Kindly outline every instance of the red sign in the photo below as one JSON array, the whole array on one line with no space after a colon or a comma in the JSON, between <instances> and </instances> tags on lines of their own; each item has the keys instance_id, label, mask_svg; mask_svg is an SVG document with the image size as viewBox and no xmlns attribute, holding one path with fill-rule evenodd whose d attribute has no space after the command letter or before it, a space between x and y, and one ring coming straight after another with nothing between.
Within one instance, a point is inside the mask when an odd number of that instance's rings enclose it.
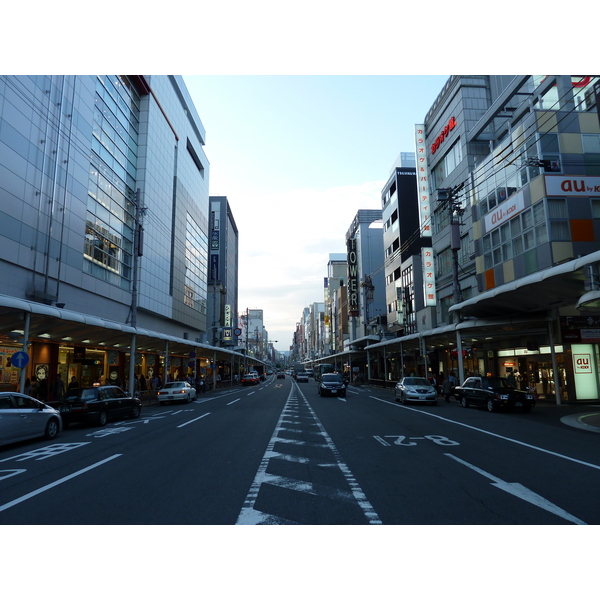
<instances>
[{"instance_id":1,"label":"red sign","mask_svg":"<svg viewBox=\"0 0 600 600\"><path fill-rule=\"evenodd\" d=\"M431 146L431 153L434 154L441 144L449 135L450 131L452 131L456 125L456 121L455 117L451 117L448 123L444 128Z\"/></svg>"}]
</instances>

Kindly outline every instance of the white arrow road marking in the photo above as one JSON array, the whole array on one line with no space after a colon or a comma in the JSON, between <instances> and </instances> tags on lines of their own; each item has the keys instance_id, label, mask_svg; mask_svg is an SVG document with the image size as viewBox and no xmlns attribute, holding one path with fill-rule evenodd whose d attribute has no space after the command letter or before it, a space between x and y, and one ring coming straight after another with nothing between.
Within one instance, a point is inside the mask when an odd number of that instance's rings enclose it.
<instances>
[{"instance_id":1,"label":"white arrow road marking","mask_svg":"<svg viewBox=\"0 0 600 600\"><path fill-rule=\"evenodd\" d=\"M508 483L457 457L446 453L445 455L475 471L487 478L493 481L492 485L541 508L575 524L585 525L586 523L555 505L546 499L533 492L521 484L517 483Z\"/></svg>"},{"instance_id":2,"label":"white arrow road marking","mask_svg":"<svg viewBox=\"0 0 600 600\"><path fill-rule=\"evenodd\" d=\"M45 486L3 505L0 506L0 512L12 507L33 497L63 483L80 475L88 471L104 464L118 457L123 456L120 454L116 454L85 468Z\"/></svg>"},{"instance_id":3,"label":"white arrow road marking","mask_svg":"<svg viewBox=\"0 0 600 600\"><path fill-rule=\"evenodd\" d=\"M26 472L26 469L15 469L11 470L6 470L0 471L0 480L6 479L13 476L17 475L21 473ZM2 475L2 473L7 473L6 475Z\"/></svg>"}]
</instances>

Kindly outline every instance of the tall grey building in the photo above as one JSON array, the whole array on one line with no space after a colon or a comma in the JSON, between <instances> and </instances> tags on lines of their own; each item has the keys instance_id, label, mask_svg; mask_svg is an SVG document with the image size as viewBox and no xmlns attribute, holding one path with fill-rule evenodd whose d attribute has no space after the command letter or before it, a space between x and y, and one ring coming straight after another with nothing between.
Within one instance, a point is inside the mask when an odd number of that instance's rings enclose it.
<instances>
[{"instance_id":1,"label":"tall grey building","mask_svg":"<svg viewBox=\"0 0 600 600\"><path fill-rule=\"evenodd\" d=\"M227 197L221 196L210 196L210 239L209 262L209 280L210 296L208 304L208 341L215 342L219 339L223 346L235 346L237 336L233 333L238 326L238 269L239 239L238 230Z\"/></svg>"}]
</instances>

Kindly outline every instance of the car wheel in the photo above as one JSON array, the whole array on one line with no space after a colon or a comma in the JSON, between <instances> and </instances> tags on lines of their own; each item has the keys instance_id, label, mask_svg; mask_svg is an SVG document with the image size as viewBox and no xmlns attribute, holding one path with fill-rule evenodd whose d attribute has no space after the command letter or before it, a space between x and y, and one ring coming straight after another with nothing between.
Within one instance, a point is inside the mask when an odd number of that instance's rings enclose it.
<instances>
[{"instance_id":1,"label":"car wheel","mask_svg":"<svg viewBox=\"0 0 600 600\"><path fill-rule=\"evenodd\" d=\"M48 421L45 431L45 438L49 440L56 438L59 432L59 424L57 420L53 418Z\"/></svg>"},{"instance_id":2,"label":"car wheel","mask_svg":"<svg viewBox=\"0 0 600 600\"><path fill-rule=\"evenodd\" d=\"M488 400L486 406L488 411L491 412L495 412L496 410L496 406L493 400L489 399L491 400Z\"/></svg>"},{"instance_id":3,"label":"car wheel","mask_svg":"<svg viewBox=\"0 0 600 600\"><path fill-rule=\"evenodd\" d=\"M108 417L107 412L103 410L99 413L98 418L98 424L100 427L104 427L108 421Z\"/></svg>"},{"instance_id":4,"label":"car wheel","mask_svg":"<svg viewBox=\"0 0 600 600\"><path fill-rule=\"evenodd\" d=\"M130 417L135 419L139 417L141 413L141 411L140 407L136 404L132 409Z\"/></svg>"},{"instance_id":5,"label":"car wheel","mask_svg":"<svg viewBox=\"0 0 600 600\"><path fill-rule=\"evenodd\" d=\"M465 397L461 397L463 398L460 398L460 402L462 407L464 408L468 408L469 407L469 403Z\"/></svg>"}]
</instances>

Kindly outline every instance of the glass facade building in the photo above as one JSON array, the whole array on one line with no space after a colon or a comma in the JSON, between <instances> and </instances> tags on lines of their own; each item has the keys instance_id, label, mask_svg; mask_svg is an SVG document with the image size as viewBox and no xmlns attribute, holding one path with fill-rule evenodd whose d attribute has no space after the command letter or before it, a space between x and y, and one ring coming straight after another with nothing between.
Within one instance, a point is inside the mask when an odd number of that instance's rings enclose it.
<instances>
[{"instance_id":1,"label":"glass facade building","mask_svg":"<svg viewBox=\"0 0 600 600\"><path fill-rule=\"evenodd\" d=\"M5 303L27 301L68 311L71 318L83 315L125 326L136 322L137 327L163 335L200 342L207 330L209 227L209 163L204 151L205 131L181 76L60 75L54 76L0 76L0 266L3 274ZM123 374L123 357L111 357ZM96 339L81 340L91 344L104 343L99 332ZM53 365L58 359L54 349L48 356Z\"/></svg>"}]
</instances>

